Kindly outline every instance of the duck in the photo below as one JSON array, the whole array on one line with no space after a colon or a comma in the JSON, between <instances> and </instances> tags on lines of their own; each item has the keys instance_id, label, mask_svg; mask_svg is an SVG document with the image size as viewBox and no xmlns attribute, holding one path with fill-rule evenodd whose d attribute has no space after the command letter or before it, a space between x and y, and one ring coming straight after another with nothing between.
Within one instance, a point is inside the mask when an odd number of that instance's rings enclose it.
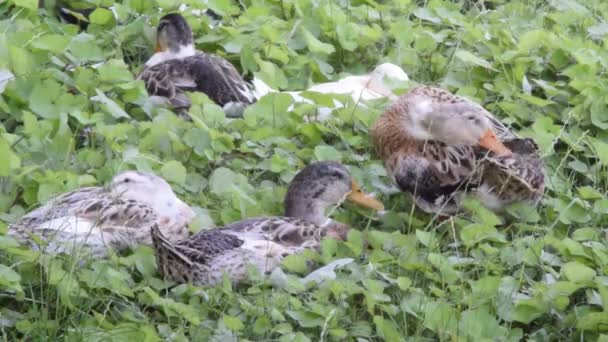
<instances>
[{"instance_id":1,"label":"duck","mask_svg":"<svg viewBox=\"0 0 608 342\"><path fill-rule=\"evenodd\" d=\"M154 102L171 106L176 110L189 108L192 104L185 92L202 92L222 108L228 117L240 117L247 106L255 102L251 84L245 81L234 66L226 60L216 55L196 50L194 44L192 30L183 16L177 13L170 13L163 16L158 23L155 53L145 62L144 66L137 79L144 81L147 91L153 98Z\"/></svg>"},{"instance_id":2,"label":"duck","mask_svg":"<svg viewBox=\"0 0 608 342\"><path fill-rule=\"evenodd\" d=\"M390 85L397 84L409 81L409 77L402 68L392 63L385 62L376 66L373 71L362 75L353 75L345 77L337 81L316 84L303 91L286 91L282 92L291 96L293 100L293 104L286 110L292 111L295 103L302 103L315 104L313 101L303 96L302 92L315 92L325 94L345 94L350 95L354 103L366 107L363 102L385 98L391 101L397 100L397 96L392 91ZM260 78L254 78L252 82L254 97L258 100L267 94L279 92L278 90L273 89L265 83ZM331 112L338 108L343 108L346 104L334 98L332 107L328 107L324 106L317 108L316 117L317 121L325 121L331 117Z\"/></svg>"},{"instance_id":3,"label":"duck","mask_svg":"<svg viewBox=\"0 0 608 342\"><path fill-rule=\"evenodd\" d=\"M460 210L465 195L475 197L487 208L495 212L501 212L510 204L521 202L537 205L544 191L544 164L541 158L538 146L533 139L518 136L479 104L443 89L419 84L400 96L377 120L370 131L375 148L384 162L387 172L400 190L411 195L416 205L425 212L445 217L453 215Z\"/></svg>"},{"instance_id":4,"label":"duck","mask_svg":"<svg viewBox=\"0 0 608 342\"><path fill-rule=\"evenodd\" d=\"M164 179L151 173L129 170L115 175L107 186L84 187L60 195L50 200L45 204L30 212L9 226L8 234L26 246L48 253L68 253L81 249L85 253L95 257L107 257L110 250L118 252L141 245L153 245L149 232L151 224L158 224L163 233L172 240L181 240L189 235L188 224L195 218L195 212L185 203L178 198Z\"/></svg>"},{"instance_id":5,"label":"duck","mask_svg":"<svg viewBox=\"0 0 608 342\"><path fill-rule=\"evenodd\" d=\"M170 280L180 283L191 283L195 285L212 286L222 282L224 273L233 284L240 284L248 281L248 268L251 264L261 275L267 275L279 266L284 257L302 252L306 249L318 249L322 238L326 237L341 240L345 239L350 227L327 217L326 210L340 205L345 199L364 207L379 211L384 209L382 203L370 195L363 192L344 165L337 162L324 161L310 164L294 176L288 188L284 201L284 216L249 218L219 228L204 230L176 243L169 241L155 224L151 230L159 273Z\"/></svg>"}]
</instances>

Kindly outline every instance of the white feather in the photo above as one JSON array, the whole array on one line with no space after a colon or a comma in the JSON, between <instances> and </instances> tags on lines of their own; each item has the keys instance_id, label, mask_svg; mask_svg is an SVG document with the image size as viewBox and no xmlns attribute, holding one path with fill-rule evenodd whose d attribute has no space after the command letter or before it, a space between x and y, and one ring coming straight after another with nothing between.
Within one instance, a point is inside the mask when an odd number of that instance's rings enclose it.
<instances>
[{"instance_id":1,"label":"white feather","mask_svg":"<svg viewBox=\"0 0 608 342\"><path fill-rule=\"evenodd\" d=\"M157 64L173 59L181 59L193 56L196 54L196 50L193 44L191 44L186 46L182 46L178 52L173 52L169 50L165 51L157 52L152 56L148 60L145 64L145 67L150 67Z\"/></svg>"}]
</instances>

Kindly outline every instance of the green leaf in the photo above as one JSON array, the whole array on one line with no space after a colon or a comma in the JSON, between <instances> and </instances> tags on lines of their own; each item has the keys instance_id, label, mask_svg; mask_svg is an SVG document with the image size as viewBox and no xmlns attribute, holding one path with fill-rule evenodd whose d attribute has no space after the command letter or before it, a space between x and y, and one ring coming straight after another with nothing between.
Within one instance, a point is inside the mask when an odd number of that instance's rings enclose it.
<instances>
[{"instance_id":1,"label":"green leaf","mask_svg":"<svg viewBox=\"0 0 608 342\"><path fill-rule=\"evenodd\" d=\"M507 333L507 329L499 325L494 315L492 315L487 309L483 308L468 310L462 313L459 326L461 331L465 333L473 339L471 340L503 340Z\"/></svg>"},{"instance_id":2,"label":"green leaf","mask_svg":"<svg viewBox=\"0 0 608 342\"><path fill-rule=\"evenodd\" d=\"M584 331L601 331L605 332L608 331L608 314L605 312L590 312L583 316L578 318L576 321L576 325L577 329Z\"/></svg>"},{"instance_id":3,"label":"green leaf","mask_svg":"<svg viewBox=\"0 0 608 342\"><path fill-rule=\"evenodd\" d=\"M410 278L406 277L398 277L397 280L397 284L400 289L404 291L406 291L412 284L412 282Z\"/></svg>"},{"instance_id":4,"label":"green leaf","mask_svg":"<svg viewBox=\"0 0 608 342\"><path fill-rule=\"evenodd\" d=\"M563 265L561 269L561 273L569 280L575 282L579 282L579 283L592 281L597 276L596 271L589 267L579 262L573 261L574 262L569 262Z\"/></svg>"},{"instance_id":5,"label":"green leaf","mask_svg":"<svg viewBox=\"0 0 608 342\"><path fill-rule=\"evenodd\" d=\"M229 329L235 331L239 331L243 329L244 329L244 325L242 321L239 318L228 315L222 315L222 320L225 326Z\"/></svg>"},{"instance_id":6,"label":"green leaf","mask_svg":"<svg viewBox=\"0 0 608 342\"><path fill-rule=\"evenodd\" d=\"M326 145L319 145L315 147L314 152L315 157L320 161L341 161L342 157L339 151L334 148L334 147Z\"/></svg>"},{"instance_id":7,"label":"green leaf","mask_svg":"<svg viewBox=\"0 0 608 342\"><path fill-rule=\"evenodd\" d=\"M21 285L20 286L21 277L19 274L10 268L0 263L0 288L13 292L22 293L23 291Z\"/></svg>"},{"instance_id":8,"label":"green leaf","mask_svg":"<svg viewBox=\"0 0 608 342\"><path fill-rule=\"evenodd\" d=\"M112 23L114 19L114 15L113 14L110 10L100 7L96 9L90 14L89 19L92 24L104 25Z\"/></svg>"},{"instance_id":9,"label":"green leaf","mask_svg":"<svg viewBox=\"0 0 608 342\"><path fill-rule=\"evenodd\" d=\"M95 89L97 96L91 97L91 101L99 102L105 110L105 111L111 115L115 118L130 118L130 116L125 112L123 108L114 101L106 96L101 90Z\"/></svg>"},{"instance_id":10,"label":"green leaf","mask_svg":"<svg viewBox=\"0 0 608 342\"><path fill-rule=\"evenodd\" d=\"M291 272L303 274L308 271L308 267L306 261L308 260L301 254L292 254L294 255L289 255L282 260L282 264L285 269Z\"/></svg>"},{"instance_id":11,"label":"green leaf","mask_svg":"<svg viewBox=\"0 0 608 342\"><path fill-rule=\"evenodd\" d=\"M526 299L516 302L511 315L511 319L525 324L529 324L529 323L545 314L548 309L548 305L542 302L542 300L537 298L530 299Z\"/></svg>"},{"instance_id":12,"label":"green leaf","mask_svg":"<svg viewBox=\"0 0 608 342\"><path fill-rule=\"evenodd\" d=\"M36 61L35 61L32 53L25 49L17 46L10 45L8 51L9 53L12 71L17 75L26 75L30 73L35 69L36 65Z\"/></svg>"},{"instance_id":13,"label":"green leaf","mask_svg":"<svg viewBox=\"0 0 608 342\"><path fill-rule=\"evenodd\" d=\"M414 10L413 14L417 17L423 20L426 20L431 22L437 24L441 23L441 19L434 15L429 8L423 7L421 7Z\"/></svg>"},{"instance_id":14,"label":"green leaf","mask_svg":"<svg viewBox=\"0 0 608 342\"><path fill-rule=\"evenodd\" d=\"M81 33L74 37L69 45L68 49L76 60L81 62L94 61L103 61L105 58L104 54L97 44L95 40L95 36L85 33Z\"/></svg>"},{"instance_id":15,"label":"green leaf","mask_svg":"<svg viewBox=\"0 0 608 342\"><path fill-rule=\"evenodd\" d=\"M459 49L456 53L455 56L462 61L467 64L471 65L480 66L490 70L497 71L497 70L492 67L491 63L481 58L476 56L470 52L466 50Z\"/></svg>"},{"instance_id":16,"label":"green leaf","mask_svg":"<svg viewBox=\"0 0 608 342\"><path fill-rule=\"evenodd\" d=\"M278 66L271 62L265 61L261 59L256 55L256 61L260 68L260 72L254 74L254 76L259 78L266 83L266 84L274 89L281 89L286 88L288 83L285 75L283 71ZM281 94L291 97L286 94Z\"/></svg>"},{"instance_id":17,"label":"green leaf","mask_svg":"<svg viewBox=\"0 0 608 342\"><path fill-rule=\"evenodd\" d=\"M388 319L388 320L381 316L374 316L373 319L376 329L378 335L386 341L402 341L402 335L400 334L392 320Z\"/></svg>"},{"instance_id":18,"label":"green leaf","mask_svg":"<svg viewBox=\"0 0 608 342\"><path fill-rule=\"evenodd\" d=\"M595 150L596 154L595 153L596 156L604 166L608 166L608 143L606 143L597 139L592 139L592 144Z\"/></svg>"},{"instance_id":19,"label":"green leaf","mask_svg":"<svg viewBox=\"0 0 608 342\"><path fill-rule=\"evenodd\" d=\"M48 34L40 37L36 39L32 42L32 46L38 49L45 50L52 52L56 54L60 54L64 52L67 48L71 40L70 36L61 35L57 34Z\"/></svg>"},{"instance_id":20,"label":"green leaf","mask_svg":"<svg viewBox=\"0 0 608 342\"><path fill-rule=\"evenodd\" d=\"M336 30L338 37L340 43L343 48L348 51L354 51L358 46L357 42L358 36L358 25L354 23L342 23L337 25Z\"/></svg>"},{"instance_id":21,"label":"green leaf","mask_svg":"<svg viewBox=\"0 0 608 342\"><path fill-rule=\"evenodd\" d=\"M446 303L442 302L429 302L424 309L424 326L434 332L441 335L446 334L453 333L456 329L459 315L453 307Z\"/></svg>"},{"instance_id":22,"label":"green leaf","mask_svg":"<svg viewBox=\"0 0 608 342\"><path fill-rule=\"evenodd\" d=\"M160 171L163 178L168 181L181 185L185 184L187 171L185 167L178 161L173 160L168 162L163 165Z\"/></svg>"},{"instance_id":23,"label":"green leaf","mask_svg":"<svg viewBox=\"0 0 608 342\"><path fill-rule=\"evenodd\" d=\"M335 48L330 44L324 43L317 39L312 33L302 26L299 27L303 35L305 40L308 47L311 52L324 55L328 55L335 52Z\"/></svg>"},{"instance_id":24,"label":"green leaf","mask_svg":"<svg viewBox=\"0 0 608 342\"><path fill-rule=\"evenodd\" d=\"M434 253L429 253L428 258L429 263L439 270L443 280L448 283L452 283L459 279L461 274L453 269L453 268L449 263L447 259L440 254Z\"/></svg>"},{"instance_id":25,"label":"green leaf","mask_svg":"<svg viewBox=\"0 0 608 342\"><path fill-rule=\"evenodd\" d=\"M21 161L19 157L12 151L10 145L5 139L0 136L0 160L3 160L0 164L0 176L6 177L10 175L12 170L17 169L20 165Z\"/></svg>"},{"instance_id":26,"label":"green leaf","mask_svg":"<svg viewBox=\"0 0 608 342\"><path fill-rule=\"evenodd\" d=\"M33 10L34 11L38 9L38 0L13 0L14 4L17 6Z\"/></svg>"}]
</instances>

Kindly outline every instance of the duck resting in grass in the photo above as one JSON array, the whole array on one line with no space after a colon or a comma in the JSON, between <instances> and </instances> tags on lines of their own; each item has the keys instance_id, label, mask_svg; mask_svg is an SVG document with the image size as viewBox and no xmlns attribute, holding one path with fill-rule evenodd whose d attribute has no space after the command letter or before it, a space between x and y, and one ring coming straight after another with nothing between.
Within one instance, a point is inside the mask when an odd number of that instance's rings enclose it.
<instances>
[{"instance_id":1,"label":"duck resting in grass","mask_svg":"<svg viewBox=\"0 0 608 342\"><path fill-rule=\"evenodd\" d=\"M145 64L143 69L138 78L144 81L149 94L161 102L166 103L176 109L190 108L191 102L185 92L200 92L204 93L217 104L222 107L228 117L241 117L244 109L255 101L251 85L244 80L234 66L226 60L218 56L196 50L194 44L192 30L186 21L180 14L172 13L164 16L160 19L157 30L156 52Z\"/></svg>"},{"instance_id":2,"label":"duck resting in grass","mask_svg":"<svg viewBox=\"0 0 608 342\"><path fill-rule=\"evenodd\" d=\"M166 277L177 282L191 282L198 285L215 285L221 282L224 274L235 284L245 282L248 277L248 266L252 265L262 274L269 274L274 268L278 267L285 256L301 252L306 248L317 249L323 236L344 240L349 228L345 225L328 218L325 213L328 208L337 206L346 199L358 204L378 211L383 210L383 205L371 196L363 193L346 168L338 162L318 162L309 165L297 174L289 185L285 200L285 216L252 218L236 222L220 228L202 231L176 243L169 241L156 225L151 229L159 271Z\"/></svg>"},{"instance_id":3,"label":"duck resting in grass","mask_svg":"<svg viewBox=\"0 0 608 342\"><path fill-rule=\"evenodd\" d=\"M397 96L392 92L390 85L408 81L409 77L401 68L394 64L390 63L382 63L375 67L373 71L367 74L361 75L354 75L348 76L337 81L317 84L308 88L305 92L315 92L325 94L341 94L350 95L354 102L358 105L365 106L363 102L385 98L391 100L396 100ZM254 78L252 82L254 89L255 98L259 100L263 96L270 93L279 92L273 89L258 78ZM317 120L322 121L329 119L333 110L344 107L347 104L341 102L335 98L333 107L326 107L324 106L317 108ZM281 93L289 94L293 99L294 103L301 103L316 104L312 101L302 95L303 91L285 91ZM287 109L289 111L293 110L293 104Z\"/></svg>"},{"instance_id":4,"label":"duck resting in grass","mask_svg":"<svg viewBox=\"0 0 608 342\"><path fill-rule=\"evenodd\" d=\"M44 205L28 213L17 222L9 226L9 234L30 247L50 253L71 253L80 250L95 257L105 257L109 248L117 252L142 244L151 245L150 228L155 223L166 237L174 241L182 239L188 236L187 226L195 216L194 211L177 197L165 180L153 174L135 171L125 171L115 176L106 187L85 187L57 196Z\"/></svg>"},{"instance_id":5,"label":"duck resting in grass","mask_svg":"<svg viewBox=\"0 0 608 342\"><path fill-rule=\"evenodd\" d=\"M401 190L412 195L417 205L426 212L450 215L458 212L463 196L467 194L476 197L489 209L499 211L509 204L521 201L536 205L541 198L544 190L544 164L540 157L538 145L531 139L519 137L480 105L442 89L426 86L417 86L399 98L379 117L371 131L376 149L385 162L386 169Z\"/></svg>"}]
</instances>

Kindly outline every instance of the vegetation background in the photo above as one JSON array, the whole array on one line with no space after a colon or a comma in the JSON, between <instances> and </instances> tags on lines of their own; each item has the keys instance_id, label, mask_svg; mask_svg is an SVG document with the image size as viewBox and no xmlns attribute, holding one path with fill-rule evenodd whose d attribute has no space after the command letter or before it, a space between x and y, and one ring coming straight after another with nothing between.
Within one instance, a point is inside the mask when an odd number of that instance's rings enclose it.
<instances>
[{"instance_id":1,"label":"vegetation background","mask_svg":"<svg viewBox=\"0 0 608 342\"><path fill-rule=\"evenodd\" d=\"M546 165L548 191L539 208L512 207L504 223L475 203L468 204L471 214L441 223L417 210L404 194L380 194L391 187L382 165L372 150L367 130L387 104L381 100L366 111L352 103L324 123L302 120L312 105L299 105L289 113L290 97L280 93L267 96L247 110L244 119L230 120L204 96L194 94L188 121L167 110L152 108L142 83L133 79L152 52L155 26L161 15L178 8L174 0L74 1L69 6L114 6L118 18L102 7L92 13L87 31L59 22L53 11L40 8L37 0L0 1L0 337L4 340L127 341L186 340L359 341L437 340L470 341L563 340L608 341L608 77L608 2L599 0L431 1L399 0L232 0L182 1L190 6L183 13L193 27L198 48L227 57L246 74L258 76L272 86L289 90L355 73L369 72L378 62L400 64L415 82L399 86L399 93L417 82L441 86L478 101L523 135L534 138L540 144ZM4 235L7 224L50 196L82 186L104 183L119 170L130 168L152 171L166 178L178 194L196 209L199 215L193 231L257 215L280 214L286 185L296 172L311 161L329 159L343 161L368 191L378 191L389 212L380 219L348 205L333 214L354 228L346 242L325 241L321 253L292 257L285 261L286 282L276 287L257 277L250 286L203 288L182 285L171 288L157 275L152 249L143 246L130 254L84 263L67 256L45 256L25 249ZM308 258L323 264L343 256L356 258L333 281L307 287L298 282ZM217 24L208 17L193 12L210 8L224 18ZM331 99L326 96L311 96L320 106Z\"/></svg>"}]
</instances>

